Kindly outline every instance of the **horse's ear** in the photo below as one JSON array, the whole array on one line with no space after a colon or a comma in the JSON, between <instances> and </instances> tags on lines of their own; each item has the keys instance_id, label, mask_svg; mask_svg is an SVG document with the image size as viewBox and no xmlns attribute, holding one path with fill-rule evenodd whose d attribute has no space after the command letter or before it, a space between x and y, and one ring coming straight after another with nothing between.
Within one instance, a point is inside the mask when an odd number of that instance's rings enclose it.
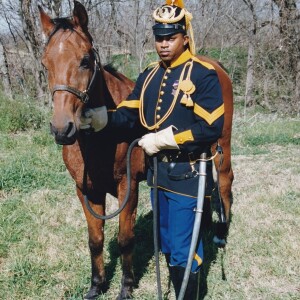
<instances>
[{"instance_id":1,"label":"horse's ear","mask_svg":"<svg viewBox=\"0 0 300 300\"><path fill-rule=\"evenodd\" d=\"M88 16L85 7L79 2L75 0L74 2L74 6L73 15L75 25L80 26L84 29L86 30L88 26Z\"/></svg>"},{"instance_id":2,"label":"horse's ear","mask_svg":"<svg viewBox=\"0 0 300 300\"><path fill-rule=\"evenodd\" d=\"M40 18L43 32L46 37L50 37L49 36L53 30L54 26L54 24L50 17L45 13L41 6L38 6L38 7L40 14Z\"/></svg>"}]
</instances>

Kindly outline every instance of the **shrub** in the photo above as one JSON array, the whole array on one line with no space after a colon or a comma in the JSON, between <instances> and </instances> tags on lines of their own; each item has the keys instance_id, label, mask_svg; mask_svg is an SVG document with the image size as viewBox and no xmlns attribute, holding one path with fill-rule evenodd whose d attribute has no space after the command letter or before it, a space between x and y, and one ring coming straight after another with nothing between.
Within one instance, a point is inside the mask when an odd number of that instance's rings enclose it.
<instances>
[{"instance_id":1,"label":"shrub","mask_svg":"<svg viewBox=\"0 0 300 300\"><path fill-rule=\"evenodd\" d=\"M14 133L20 131L24 131L28 129L40 129L48 118L46 111L40 108L34 100L29 99L23 100L17 99L11 100L0 94L0 131L5 132L9 132Z\"/></svg>"}]
</instances>

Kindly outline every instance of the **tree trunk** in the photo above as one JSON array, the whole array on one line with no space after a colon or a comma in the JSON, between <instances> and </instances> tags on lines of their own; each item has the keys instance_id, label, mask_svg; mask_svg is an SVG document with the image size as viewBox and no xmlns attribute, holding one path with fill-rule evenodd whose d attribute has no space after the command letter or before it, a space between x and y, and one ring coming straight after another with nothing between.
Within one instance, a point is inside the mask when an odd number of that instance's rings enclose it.
<instances>
[{"instance_id":1,"label":"tree trunk","mask_svg":"<svg viewBox=\"0 0 300 300\"><path fill-rule=\"evenodd\" d=\"M299 112L299 81L300 49L300 42L299 19L300 18L299 11L297 8L296 0L272 0L277 6L279 10L279 14L280 20L279 24L280 38L282 50L282 54L280 59L281 65L282 70L284 70L286 74L289 74L290 78L294 84L295 88L292 92L291 99L291 103L288 104L293 112Z\"/></svg>"},{"instance_id":2,"label":"tree trunk","mask_svg":"<svg viewBox=\"0 0 300 300\"><path fill-rule=\"evenodd\" d=\"M38 40L35 35L35 24L30 9L31 4L31 0L20 0L21 15L20 16L21 18L26 45L32 60L32 66L31 64L32 73L35 79L35 95L38 100L43 99L44 94L43 87L45 84L42 79L43 79L43 71L41 67L40 60L39 50L40 46Z\"/></svg>"},{"instance_id":3,"label":"tree trunk","mask_svg":"<svg viewBox=\"0 0 300 300\"><path fill-rule=\"evenodd\" d=\"M255 48L253 38L250 38L249 44L248 47L247 69L246 83L245 98L245 103L247 107L255 105L255 101L253 92L254 90L254 68L255 52Z\"/></svg>"},{"instance_id":4,"label":"tree trunk","mask_svg":"<svg viewBox=\"0 0 300 300\"><path fill-rule=\"evenodd\" d=\"M8 63L7 59L6 50L1 39L0 40L0 73L4 90L5 95L11 98L12 96L11 82L9 72Z\"/></svg>"},{"instance_id":5,"label":"tree trunk","mask_svg":"<svg viewBox=\"0 0 300 300\"><path fill-rule=\"evenodd\" d=\"M298 61L297 66L296 82L295 89L295 95L293 101L293 106L298 116L300 116L300 61Z\"/></svg>"},{"instance_id":6,"label":"tree trunk","mask_svg":"<svg viewBox=\"0 0 300 300\"><path fill-rule=\"evenodd\" d=\"M48 0L41 4L49 10L50 14L53 18L57 18L59 17L61 8L62 0ZM70 6L71 8L71 5Z\"/></svg>"}]
</instances>

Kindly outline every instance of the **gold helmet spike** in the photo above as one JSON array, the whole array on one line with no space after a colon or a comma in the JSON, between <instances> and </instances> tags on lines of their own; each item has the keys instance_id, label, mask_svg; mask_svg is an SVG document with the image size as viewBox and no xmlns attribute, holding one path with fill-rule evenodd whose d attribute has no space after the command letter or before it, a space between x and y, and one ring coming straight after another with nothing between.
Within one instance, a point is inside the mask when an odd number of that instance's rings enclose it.
<instances>
[{"instance_id":1,"label":"gold helmet spike","mask_svg":"<svg viewBox=\"0 0 300 300\"><path fill-rule=\"evenodd\" d=\"M169 5L173 5L177 6L181 8L184 8L184 4L183 0L166 0L166 4Z\"/></svg>"}]
</instances>

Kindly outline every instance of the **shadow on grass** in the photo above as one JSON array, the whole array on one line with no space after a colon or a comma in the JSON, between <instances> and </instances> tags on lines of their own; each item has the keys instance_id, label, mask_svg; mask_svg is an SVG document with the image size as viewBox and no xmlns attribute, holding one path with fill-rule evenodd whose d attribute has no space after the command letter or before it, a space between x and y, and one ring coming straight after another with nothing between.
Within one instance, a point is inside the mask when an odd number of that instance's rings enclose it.
<instances>
[{"instance_id":1,"label":"shadow on grass","mask_svg":"<svg viewBox=\"0 0 300 300\"><path fill-rule=\"evenodd\" d=\"M137 287L141 278L147 270L148 265L154 254L153 235L153 216L152 211L144 215L138 216L135 227L135 245L133 259L133 269L135 276L135 286ZM105 266L106 272L106 276L108 283L112 280L115 275L116 269L117 264L118 266L120 254L117 239L117 237L115 237L109 241L108 250L110 254L110 262Z\"/></svg>"},{"instance_id":2,"label":"shadow on grass","mask_svg":"<svg viewBox=\"0 0 300 300\"><path fill-rule=\"evenodd\" d=\"M216 263L217 256L220 248L213 242L214 235L218 232L220 233L220 226L222 229L222 224L216 221L212 221L209 217L205 217L204 222L205 231L203 230L204 257L204 261L200 273L199 294L197 300L203 300L208 292L207 280L211 265ZM211 212L210 216L214 211L219 217L220 207L220 201L218 195L213 193L210 205ZM227 280L226 276L226 272L223 261L224 257L226 248L222 249L221 263L220 267L221 267L222 280L226 281ZM226 241L229 231L223 228L223 232ZM230 212L230 223L232 219L232 214Z\"/></svg>"},{"instance_id":3,"label":"shadow on grass","mask_svg":"<svg viewBox=\"0 0 300 300\"><path fill-rule=\"evenodd\" d=\"M133 259L133 266L135 277L135 287L137 288L141 279L147 271L149 261L154 257L153 231L153 215L152 211L144 215L139 216L136 223L135 230L136 239L135 240L135 247ZM203 228L205 228L202 233L204 246L204 261L200 273L199 296L198 300L204 299L208 292L207 279L211 265L215 264L219 249L213 242L213 238L217 229L218 222L213 221L207 215L203 215L202 224ZM111 281L115 274L120 255L117 242L117 236L110 241L108 248L111 258L110 263L106 265L106 271L108 283ZM222 280L226 280L226 271L223 264L223 256L220 268L222 268ZM216 210L216 206L213 202L211 206L213 210Z\"/></svg>"}]
</instances>

